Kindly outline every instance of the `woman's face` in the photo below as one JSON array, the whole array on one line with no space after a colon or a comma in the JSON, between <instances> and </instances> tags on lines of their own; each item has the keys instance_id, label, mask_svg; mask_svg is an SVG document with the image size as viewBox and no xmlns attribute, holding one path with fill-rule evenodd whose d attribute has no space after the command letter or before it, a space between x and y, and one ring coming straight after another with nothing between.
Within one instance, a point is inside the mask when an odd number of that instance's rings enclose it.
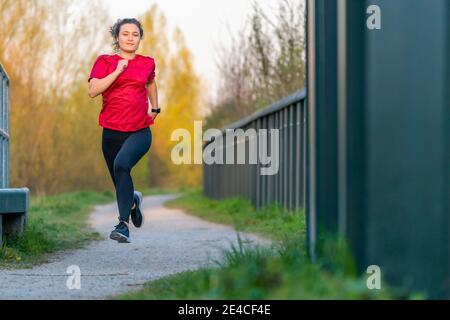
<instances>
[{"instance_id":1,"label":"woman's face","mask_svg":"<svg viewBox=\"0 0 450 320\"><path fill-rule=\"evenodd\" d=\"M129 52L135 52L139 48L140 40L140 33L139 29L136 25L132 23L127 23L129 24L123 24L120 29L118 41L119 43L119 47L122 51Z\"/></svg>"}]
</instances>

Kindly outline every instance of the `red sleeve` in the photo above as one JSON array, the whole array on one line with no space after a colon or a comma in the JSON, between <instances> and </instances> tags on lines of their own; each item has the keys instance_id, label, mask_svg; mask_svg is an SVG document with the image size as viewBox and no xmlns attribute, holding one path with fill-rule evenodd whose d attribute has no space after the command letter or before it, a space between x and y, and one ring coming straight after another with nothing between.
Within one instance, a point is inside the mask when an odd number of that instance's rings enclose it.
<instances>
[{"instance_id":1,"label":"red sleeve","mask_svg":"<svg viewBox=\"0 0 450 320\"><path fill-rule=\"evenodd\" d=\"M153 68L148 78L148 81L146 82L151 83L155 78L155 72L156 66L154 60L153 61Z\"/></svg>"},{"instance_id":2,"label":"red sleeve","mask_svg":"<svg viewBox=\"0 0 450 320\"><path fill-rule=\"evenodd\" d=\"M103 56L99 56L96 60L94 64L88 79L88 82L93 78L101 79L107 76L108 67L108 63L107 62Z\"/></svg>"}]
</instances>

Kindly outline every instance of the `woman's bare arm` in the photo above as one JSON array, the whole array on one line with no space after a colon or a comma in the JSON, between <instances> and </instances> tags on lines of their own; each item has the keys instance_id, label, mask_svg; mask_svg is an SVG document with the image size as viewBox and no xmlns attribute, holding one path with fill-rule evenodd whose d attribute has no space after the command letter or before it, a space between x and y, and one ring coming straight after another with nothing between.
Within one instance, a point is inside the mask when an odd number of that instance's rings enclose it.
<instances>
[{"instance_id":1,"label":"woman's bare arm","mask_svg":"<svg viewBox=\"0 0 450 320\"><path fill-rule=\"evenodd\" d=\"M94 98L108 89L112 83L116 80L120 74L117 70L115 71L104 78L100 79L94 78L91 79L89 83L89 97Z\"/></svg>"},{"instance_id":2,"label":"woman's bare arm","mask_svg":"<svg viewBox=\"0 0 450 320\"><path fill-rule=\"evenodd\" d=\"M149 83L148 88L149 93L150 97L151 107L156 109L157 108L159 107L158 98L158 92L156 82L154 79L153 81ZM154 118L156 118L157 114L156 112L152 112L153 119Z\"/></svg>"},{"instance_id":3,"label":"woman's bare arm","mask_svg":"<svg viewBox=\"0 0 450 320\"><path fill-rule=\"evenodd\" d=\"M115 71L110 74L104 78L101 79L93 78L89 81L89 89L88 91L89 97L94 98L100 94L101 94L110 87L110 86L125 69L127 68L128 64L128 60L124 59L125 60L120 60Z\"/></svg>"}]
</instances>

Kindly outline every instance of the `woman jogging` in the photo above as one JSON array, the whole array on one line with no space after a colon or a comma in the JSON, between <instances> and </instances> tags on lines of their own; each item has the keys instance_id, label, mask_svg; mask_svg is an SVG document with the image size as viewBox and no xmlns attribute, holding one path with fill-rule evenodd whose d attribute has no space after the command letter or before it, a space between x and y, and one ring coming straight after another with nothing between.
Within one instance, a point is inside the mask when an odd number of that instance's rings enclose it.
<instances>
[{"instance_id":1,"label":"woman jogging","mask_svg":"<svg viewBox=\"0 0 450 320\"><path fill-rule=\"evenodd\" d=\"M111 233L110 238L121 243L129 242L129 220L130 216L135 227L140 227L143 222L143 215L141 211L142 199L142 194L134 189L131 173L132 167L149 151L152 141L152 133L150 127L159 113L157 87L155 81L155 60L151 57L136 54L144 34L141 24L137 19L119 19L110 29L116 54L107 54L98 56L94 64L89 77L89 97L94 98L102 93L103 99L102 109L99 115L99 125L103 127L102 136L102 151L115 188L119 212L119 222ZM148 93L150 93L151 113L148 113L149 104Z\"/></svg>"}]
</instances>

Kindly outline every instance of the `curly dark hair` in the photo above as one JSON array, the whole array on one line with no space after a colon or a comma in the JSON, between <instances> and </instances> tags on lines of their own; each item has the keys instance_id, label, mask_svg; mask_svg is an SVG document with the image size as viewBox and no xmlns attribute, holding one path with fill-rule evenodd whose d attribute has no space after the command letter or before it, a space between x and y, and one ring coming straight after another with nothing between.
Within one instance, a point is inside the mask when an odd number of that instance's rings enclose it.
<instances>
[{"instance_id":1,"label":"curly dark hair","mask_svg":"<svg viewBox=\"0 0 450 320\"><path fill-rule=\"evenodd\" d=\"M139 29L140 33L140 38L143 39L144 35L144 31L142 27L142 24L137 19L133 18L125 18L123 19L118 19L115 24L111 27L110 28L110 33L113 38L113 43L112 43L114 51L117 52L119 51L119 43L118 39L120 31L121 26L125 24L131 23L136 25Z\"/></svg>"}]
</instances>

